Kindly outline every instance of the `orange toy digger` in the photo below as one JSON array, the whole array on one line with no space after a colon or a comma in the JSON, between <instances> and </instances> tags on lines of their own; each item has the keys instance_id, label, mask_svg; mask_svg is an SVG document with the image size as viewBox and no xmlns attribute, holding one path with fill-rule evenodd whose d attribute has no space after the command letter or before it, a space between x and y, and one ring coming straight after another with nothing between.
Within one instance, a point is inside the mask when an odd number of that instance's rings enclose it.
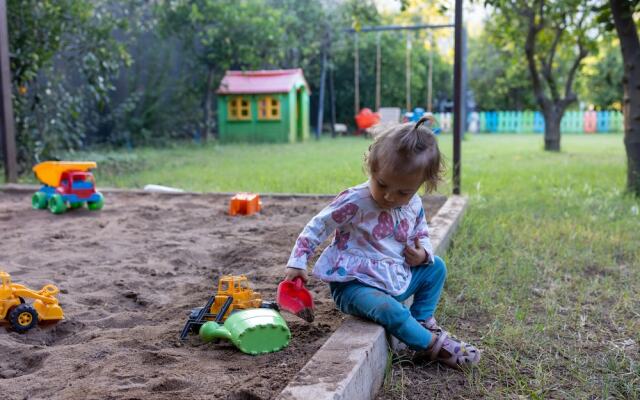
<instances>
[{"instance_id":1,"label":"orange toy digger","mask_svg":"<svg viewBox=\"0 0 640 400\"><path fill-rule=\"evenodd\" d=\"M4 271L0 271L0 321L7 319L14 330L18 332L25 332L34 327L40 321L51 321L64 319L63 311L59 305L58 300L55 296L60 290L54 285L50 284L44 285L40 291L36 291L29 289L23 285L12 283L10 275ZM25 303L24 298L28 298L35 299L32 305Z\"/></svg>"},{"instance_id":2,"label":"orange toy digger","mask_svg":"<svg viewBox=\"0 0 640 400\"><path fill-rule=\"evenodd\" d=\"M218 286L218 292L214 295L210 296L204 307L199 307L192 309L189 317L181 333L180 338L184 340L190 331L198 332L200 327L207 321L214 321L219 323L223 321L234 311L253 308L270 308L278 310L277 304L269 301L263 301L260 295L251 289L247 277L243 275L236 276L224 275L219 279Z\"/></svg>"}]
</instances>

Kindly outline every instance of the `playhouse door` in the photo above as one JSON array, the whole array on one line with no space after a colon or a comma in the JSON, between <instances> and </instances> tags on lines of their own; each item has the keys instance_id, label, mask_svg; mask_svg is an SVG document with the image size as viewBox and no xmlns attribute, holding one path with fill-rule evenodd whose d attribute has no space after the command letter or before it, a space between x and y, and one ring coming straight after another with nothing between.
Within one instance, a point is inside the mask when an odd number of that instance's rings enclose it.
<instances>
[{"instance_id":1,"label":"playhouse door","mask_svg":"<svg viewBox=\"0 0 640 400\"><path fill-rule=\"evenodd\" d=\"M303 87L296 89L295 121L296 131L296 140L300 142L304 140L304 126L303 97Z\"/></svg>"}]
</instances>

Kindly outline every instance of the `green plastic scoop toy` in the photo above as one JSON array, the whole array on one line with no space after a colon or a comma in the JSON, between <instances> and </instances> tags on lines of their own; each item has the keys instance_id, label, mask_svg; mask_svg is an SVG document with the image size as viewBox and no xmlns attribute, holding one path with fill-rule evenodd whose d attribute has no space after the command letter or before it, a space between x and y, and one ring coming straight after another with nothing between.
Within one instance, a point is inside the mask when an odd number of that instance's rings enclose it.
<instances>
[{"instance_id":1,"label":"green plastic scoop toy","mask_svg":"<svg viewBox=\"0 0 640 400\"><path fill-rule=\"evenodd\" d=\"M208 342L218 338L229 340L244 353L255 355L279 351L288 345L291 337L290 331L285 321L279 313L272 309L257 308L244 310L235 312L228 317L223 326L213 321L206 322L200 329L199 334L203 341Z\"/></svg>"}]
</instances>

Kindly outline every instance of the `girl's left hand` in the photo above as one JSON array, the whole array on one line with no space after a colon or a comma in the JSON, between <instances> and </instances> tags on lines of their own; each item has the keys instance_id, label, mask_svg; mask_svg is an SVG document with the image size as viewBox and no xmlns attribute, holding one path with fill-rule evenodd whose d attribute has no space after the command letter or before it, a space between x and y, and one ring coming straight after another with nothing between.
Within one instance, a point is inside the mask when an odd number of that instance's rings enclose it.
<instances>
[{"instance_id":1,"label":"girl's left hand","mask_svg":"<svg viewBox=\"0 0 640 400\"><path fill-rule=\"evenodd\" d=\"M407 263L411 266L417 266L425 263L427 258L427 253L425 249L421 245L417 236L414 240L415 248L409 245L405 246L404 252L405 259Z\"/></svg>"}]
</instances>

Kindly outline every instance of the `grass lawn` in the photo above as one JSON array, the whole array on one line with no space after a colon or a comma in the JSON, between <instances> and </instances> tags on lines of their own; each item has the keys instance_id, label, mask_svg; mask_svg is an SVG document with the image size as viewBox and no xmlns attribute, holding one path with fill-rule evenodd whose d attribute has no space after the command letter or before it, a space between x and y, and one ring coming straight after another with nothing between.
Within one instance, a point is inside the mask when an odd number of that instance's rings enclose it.
<instances>
[{"instance_id":1,"label":"grass lawn","mask_svg":"<svg viewBox=\"0 0 640 400\"><path fill-rule=\"evenodd\" d=\"M467 377L466 397L514 398L520 395L533 398L640 398L640 202L624 194L626 167L622 135L565 135L562 140L563 151L555 154L542 151L543 137L536 135L470 135L463 143L462 185L464 194L470 197L469 209L446 257L450 275L437 316L440 323L464 339L464 326L472 325L476 344L485 351L479 370ZM136 153L80 154L75 157L95 159L98 163L98 186L141 187L150 182L197 191L232 191L333 193L365 180L360 161L369 142L358 137L290 145L182 146L164 150L142 150ZM403 391L409 396L411 383L405 388L400 380L390 379L387 389L391 394ZM451 136L441 137L441 146L451 160ZM448 182L439 191L450 193Z\"/></svg>"}]
</instances>

